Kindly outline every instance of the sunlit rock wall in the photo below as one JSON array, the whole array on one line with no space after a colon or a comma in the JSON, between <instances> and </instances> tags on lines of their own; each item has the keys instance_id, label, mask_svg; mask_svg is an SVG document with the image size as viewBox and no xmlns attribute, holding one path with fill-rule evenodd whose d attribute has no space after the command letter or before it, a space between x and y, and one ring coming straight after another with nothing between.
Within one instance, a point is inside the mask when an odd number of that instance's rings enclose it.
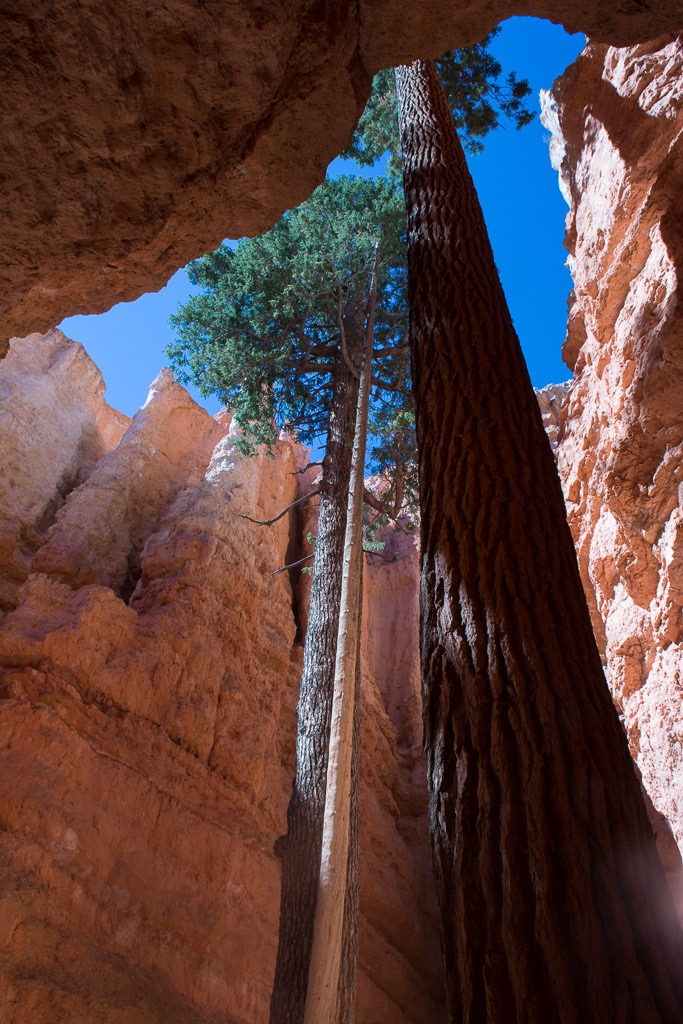
<instances>
[{"instance_id":1,"label":"sunlit rock wall","mask_svg":"<svg viewBox=\"0 0 683 1024\"><path fill-rule=\"evenodd\" d=\"M239 457L227 416L212 419L164 372L117 446L79 465L83 482L69 493L11 599L0 632L0 1014L8 1024L200 1024L260 1024L267 1019L278 932L279 868L272 845L283 831L292 778L296 699L301 661L289 574L271 575L301 551L300 519L295 510L268 530L242 517L268 518L297 497L304 453L290 441L279 441L276 459ZM417 642L403 659L386 647L385 629L415 637L416 556L410 548L395 563L369 566L365 625L361 888L361 954L357 1019L360 1023L431 1024L443 1019L443 993L427 837L424 765L420 749ZM64 387L89 425L91 404L105 422L114 414L101 406L101 378L80 347L53 335L30 340L39 365L25 388L45 422L59 425ZM42 430L39 445L13 439L23 454L24 483L17 483L16 510L27 507L22 488L53 463L56 478L78 447L64 430ZM10 523L15 510L9 497L0 511ZM10 376L14 363L0 363L0 381ZM388 605L376 607L386 589Z\"/></svg>"},{"instance_id":2,"label":"sunlit rock wall","mask_svg":"<svg viewBox=\"0 0 683 1024\"><path fill-rule=\"evenodd\" d=\"M679 300L683 265L683 50L680 38L665 38L643 46L617 49L595 44L588 46L545 98L545 124L552 132L551 151L569 207L566 240L574 283L564 355L575 377L562 407L557 455L581 570L615 702L622 713L631 748L654 806L665 816L683 850L683 318Z\"/></svg>"},{"instance_id":3,"label":"sunlit rock wall","mask_svg":"<svg viewBox=\"0 0 683 1024\"><path fill-rule=\"evenodd\" d=\"M0 614L12 605L17 588L27 577L34 552L44 542L46 532L69 493L87 478L101 458L118 443L129 422L128 418L110 408L103 397L105 386L100 372L79 344L70 341L58 330L44 337L37 335L12 340L10 352L0 365L0 570Z\"/></svg>"}]
</instances>

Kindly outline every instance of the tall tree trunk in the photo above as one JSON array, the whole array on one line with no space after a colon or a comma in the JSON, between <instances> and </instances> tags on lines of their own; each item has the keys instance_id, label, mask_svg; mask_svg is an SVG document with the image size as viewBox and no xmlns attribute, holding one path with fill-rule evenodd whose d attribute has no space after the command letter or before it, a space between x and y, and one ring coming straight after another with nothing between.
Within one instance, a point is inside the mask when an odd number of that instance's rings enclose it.
<instances>
[{"instance_id":1,"label":"tall tree trunk","mask_svg":"<svg viewBox=\"0 0 683 1024\"><path fill-rule=\"evenodd\" d=\"M361 746L361 643L363 586L361 574L361 588L358 627L358 638L355 674L354 699L353 749L351 771L350 818L348 856L340 978L338 987L337 1020L340 1024L354 1024L359 940L360 870L360 768ZM362 575L364 566L364 555L360 570Z\"/></svg>"},{"instance_id":2,"label":"tall tree trunk","mask_svg":"<svg viewBox=\"0 0 683 1024\"><path fill-rule=\"evenodd\" d=\"M364 472L372 375L372 359L377 268L376 262L366 334L366 344L360 377L348 498L333 705L329 743L324 825L314 933L304 1020L305 1024L335 1024L337 1017L338 994L340 982L350 835L354 725L359 709L355 700L362 586Z\"/></svg>"},{"instance_id":3,"label":"tall tree trunk","mask_svg":"<svg viewBox=\"0 0 683 1024\"><path fill-rule=\"evenodd\" d=\"M318 886L325 802L328 746L333 697L347 504L359 379L341 358L335 372L327 445L323 466L310 605L297 713L298 724L293 787L287 815L288 832L275 845L282 873L279 940L270 1012L270 1024L301 1024L304 1015ZM345 326L350 356L359 362L364 342L362 310L357 306L350 310Z\"/></svg>"},{"instance_id":4,"label":"tall tree trunk","mask_svg":"<svg viewBox=\"0 0 683 1024\"><path fill-rule=\"evenodd\" d=\"M498 277L478 200L434 66L420 61L396 71L409 233L409 293L422 507L421 636L425 734L430 790L430 824L438 890L451 1019L462 1024L644 1024L683 1021L681 940L624 736L606 686L589 619L554 462Z\"/></svg>"}]
</instances>

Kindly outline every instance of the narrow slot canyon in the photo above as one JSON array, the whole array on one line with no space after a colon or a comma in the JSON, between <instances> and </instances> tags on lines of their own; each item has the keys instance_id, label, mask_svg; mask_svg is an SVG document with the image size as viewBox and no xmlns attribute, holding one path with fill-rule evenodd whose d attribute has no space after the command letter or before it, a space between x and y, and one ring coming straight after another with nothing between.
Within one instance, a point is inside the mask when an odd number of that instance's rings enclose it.
<instances>
[{"instance_id":1,"label":"narrow slot canyon","mask_svg":"<svg viewBox=\"0 0 683 1024\"><path fill-rule=\"evenodd\" d=\"M541 4L361 4L218 5L175 0L170 6L38 3L29 11L10 3L0 65L3 81L3 356L0 360L0 746L0 1023L5 1024L266 1024L278 946L281 868L275 849L287 826L311 575L292 565L313 554L318 503L294 504L319 485L317 454L282 432L270 454L243 455L237 421L226 409L212 416L163 368L132 418L109 406L101 373L84 349L54 326L65 316L99 311L163 285L174 271L229 237L258 235L311 193L351 135L377 70L471 43L513 13L548 18L589 36L584 50L542 98L542 120L567 211L565 242L572 285L563 355L572 380L535 392L559 477L593 632L676 914L683 923L683 324L679 301L683 256L683 43L678 5ZM456 1024L449 923L460 960L480 955L472 912L444 911L444 874L430 847L429 780L434 788L433 746L450 742L447 723L425 754L423 728L444 690L424 706L420 658L421 536L416 530L381 528L378 547L365 553L361 639L360 918L356 1024ZM511 935L505 891L523 842L481 856L491 900L482 902L482 935L500 928L505 948L552 949L557 973L535 981L516 965L482 961L482 992L492 974L510 972L510 1003L493 1009L472 990L471 1024L538 1024L552 1003L554 978L576 979L580 971L543 920L528 920L528 934ZM649 997L613 963L610 991L590 990L597 1024L606 1007L620 1007L624 1024L673 1024L683 970L672 971L670 994ZM529 817L529 863L551 862L568 883L584 869L565 842L573 826L563 820L535 851ZM682 947L669 905L646 906L649 882L631 903L670 950ZM537 790L511 755L508 793L501 789L501 821ZM589 844L619 831L618 813L593 779L590 807L605 806ZM478 809L458 820L464 845L496 803L480 784ZM545 595L553 613L562 606L564 581L559 573ZM596 854L591 869L596 893L611 871ZM522 604L512 657L527 648ZM484 396L498 431L500 389ZM575 1009L557 1002L557 1022L575 1024ZM627 929L613 941L619 951L632 942ZM541 488L530 496L534 508L547 500ZM438 424L425 441L440 444Z\"/></svg>"}]
</instances>

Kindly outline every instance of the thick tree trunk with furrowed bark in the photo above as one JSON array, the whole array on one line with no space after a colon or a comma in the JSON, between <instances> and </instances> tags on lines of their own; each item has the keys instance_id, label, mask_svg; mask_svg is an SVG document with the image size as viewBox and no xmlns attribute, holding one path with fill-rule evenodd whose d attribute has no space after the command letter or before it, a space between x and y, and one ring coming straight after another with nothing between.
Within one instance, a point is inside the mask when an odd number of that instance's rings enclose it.
<instances>
[{"instance_id":1,"label":"thick tree trunk with furrowed bark","mask_svg":"<svg viewBox=\"0 0 683 1024\"><path fill-rule=\"evenodd\" d=\"M308 626L304 648L304 659L297 713L298 723L295 772L292 795L288 809L288 833L277 842L276 850L281 862L282 874L279 941L270 1012L270 1024L301 1024L304 1014L318 886L325 800L328 745L332 707L348 492L358 391L358 377L341 359L335 374L327 446L323 467ZM350 357L359 361L365 337L360 309L352 309L345 324ZM357 947L357 903L349 903L344 939L350 950ZM350 863L351 878L357 877L357 863ZM353 1000L346 999L345 1004L352 1014ZM357 807L354 823L357 834Z\"/></svg>"},{"instance_id":2,"label":"thick tree trunk with furrowed bark","mask_svg":"<svg viewBox=\"0 0 683 1024\"><path fill-rule=\"evenodd\" d=\"M497 275L479 203L433 65L420 61L396 71L409 228L409 290L422 509L421 628L425 736L430 787L430 824L440 906L451 1019L459 1024L670 1024L683 1019L681 940L624 737L604 680L581 585L558 478L528 375Z\"/></svg>"}]
</instances>

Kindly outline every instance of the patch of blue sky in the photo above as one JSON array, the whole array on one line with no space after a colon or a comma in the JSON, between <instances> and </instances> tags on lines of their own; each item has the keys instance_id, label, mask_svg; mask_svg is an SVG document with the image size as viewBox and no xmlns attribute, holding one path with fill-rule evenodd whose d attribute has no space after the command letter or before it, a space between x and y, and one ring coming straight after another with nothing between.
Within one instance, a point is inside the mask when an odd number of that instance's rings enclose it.
<instances>
[{"instance_id":1,"label":"patch of blue sky","mask_svg":"<svg viewBox=\"0 0 683 1024\"><path fill-rule=\"evenodd\" d=\"M571 285L562 244L566 207L558 189L556 173L550 167L546 135L538 119L521 131L502 128L488 136L483 154L468 158L487 222L495 257L534 385L538 387L570 376L559 354L566 326L566 301ZM131 416L145 400L149 385L166 361L164 350L173 337L168 318L196 289L191 286L185 270L179 270L162 290L144 295L134 302L118 304L102 315L69 317L59 326L70 337L81 342L103 372L110 404ZM529 78L535 104L539 89L547 87L579 53L585 41L582 35L569 36L562 28L537 19L515 18L505 23L492 48L506 72L514 69L520 77ZM372 169L360 169L354 162L337 159L330 165L329 174L360 173L373 176L384 171L382 164ZM191 389L194 397L212 413L218 410L217 399L204 399Z\"/></svg>"}]
</instances>

